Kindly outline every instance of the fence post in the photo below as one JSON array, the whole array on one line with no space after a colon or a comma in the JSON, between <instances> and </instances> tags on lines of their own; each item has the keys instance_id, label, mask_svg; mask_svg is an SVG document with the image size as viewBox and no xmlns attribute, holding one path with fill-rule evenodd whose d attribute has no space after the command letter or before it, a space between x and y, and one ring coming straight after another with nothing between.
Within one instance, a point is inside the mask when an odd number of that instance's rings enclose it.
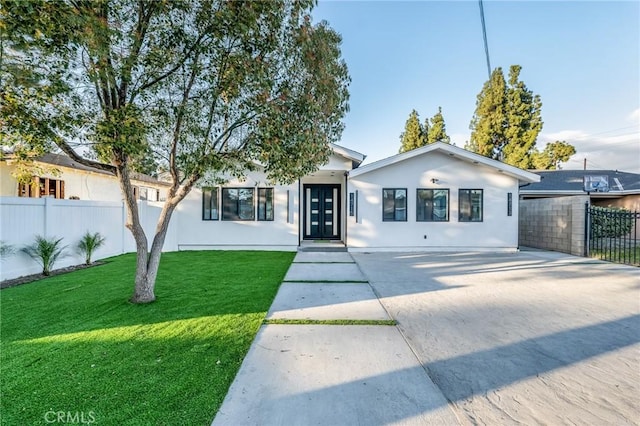
<instances>
[{"instance_id":1,"label":"fence post","mask_svg":"<svg viewBox=\"0 0 640 426\"><path fill-rule=\"evenodd\" d=\"M589 257L590 253L590 227L591 229L590 222L590 208L589 201L585 201L585 231L584 236L585 234L584 251L584 257Z\"/></svg>"}]
</instances>

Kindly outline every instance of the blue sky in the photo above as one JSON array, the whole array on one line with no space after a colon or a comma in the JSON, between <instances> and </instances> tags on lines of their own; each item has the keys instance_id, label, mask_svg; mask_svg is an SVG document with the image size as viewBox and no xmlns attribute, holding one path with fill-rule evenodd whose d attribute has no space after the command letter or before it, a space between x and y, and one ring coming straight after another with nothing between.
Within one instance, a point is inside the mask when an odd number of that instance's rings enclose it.
<instances>
[{"instance_id":1,"label":"blue sky","mask_svg":"<svg viewBox=\"0 0 640 426\"><path fill-rule=\"evenodd\" d=\"M586 157L588 169L615 169L640 173L640 2L546 1L485 1L483 2L492 69L500 66L507 76L510 65L517 64L523 66L520 77L533 92L541 96L544 127L537 141L541 150L548 141L565 140L574 145L578 152L563 168L580 170ZM411 110L416 108L421 118L432 117L441 105L448 133L455 144L462 147L469 138L469 124L474 112L477 95L488 78L478 1L320 1L313 13L314 21L327 20L343 37L342 52L352 78L350 108L345 120L346 127L340 144L367 155L367 163L398 153L400 133Z\"/></svg>"}]
</instances>

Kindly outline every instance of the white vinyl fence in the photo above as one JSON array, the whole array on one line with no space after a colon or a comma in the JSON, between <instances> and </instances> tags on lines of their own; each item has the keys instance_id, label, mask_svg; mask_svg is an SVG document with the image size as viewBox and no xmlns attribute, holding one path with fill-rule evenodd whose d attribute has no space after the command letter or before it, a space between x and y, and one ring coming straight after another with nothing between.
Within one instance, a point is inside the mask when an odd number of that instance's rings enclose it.
<instances>
[{"instance_id":1,"label":"white vinyl fence","mask_svg":"<svg viewBox=\"0 0 640 426\"><path fill-rule=\"evenodd\" d=\"M136 251L134 241L129 230L124 227L126 215L124 203L119 202L68 200L49 198L0 197L0 240L5 244L9 244L16 249L15 253L0 260L0 281L40 272L42 268L38 263L19 251L21 247L33 243L37 234L47 238L63 238L62 244L66 246L65 255L56 262L54 269L81 264L84 260L75 250L75 245L86 232L94 233L98 232L106 238L104 245L94 253L92 261L124 253ZM161 211L162 203L141 201L138 205L141 221L148 239L153 238L157 219ZM163 251L177 251L176 226L170 224ZM176 211L171 222L176 223Z\"/></svg>"}]
</instances>

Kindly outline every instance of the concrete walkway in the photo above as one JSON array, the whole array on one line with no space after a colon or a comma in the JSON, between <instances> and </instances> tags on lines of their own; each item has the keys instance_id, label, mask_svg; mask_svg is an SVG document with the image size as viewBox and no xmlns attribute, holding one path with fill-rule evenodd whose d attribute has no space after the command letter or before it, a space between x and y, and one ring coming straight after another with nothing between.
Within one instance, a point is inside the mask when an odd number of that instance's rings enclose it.
<instances>
[{"instance_id":1,"label":"concrete walkway","mask_svg":"<svg viewBox=\"0 0 640 426\"><path fill-rule=\"evenodd\" d=\"M262 325L214 421L213 425L397 425L455 425L459 422L440 390L435 386L396 327L376 323L390 318L350 254L345 252L298 252L266 317L276 324ZM350 325L325 324L331 320L349 320ZM295 320L309 320L305 325L287 323Z\"/></svg>"}]
</instances>

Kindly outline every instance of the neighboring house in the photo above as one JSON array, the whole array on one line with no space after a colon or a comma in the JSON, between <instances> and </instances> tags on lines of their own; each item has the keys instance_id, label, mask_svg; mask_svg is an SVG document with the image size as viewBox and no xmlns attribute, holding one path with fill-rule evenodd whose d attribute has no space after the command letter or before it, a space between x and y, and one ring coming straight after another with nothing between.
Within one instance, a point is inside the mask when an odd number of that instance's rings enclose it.
<instances>
[{"instance_id":1,"label":"neighboring house","mask_svg":"<svg viewBox=\"0 0 640 426\"><path fill-rule=\"evenodd\" d=\"M555 170L553 171L536 171L535 173L541 176L541 182L525 184L520 187L521 199L548 198L581 195L588 195L592 205L607 207L623 207L632 211L640 211L640 174L624 172L613 170ZM587 189L596 189L593 191L585 192L585 176L587 183Z\"/></svg>"},{"instance_id":2,"label":"neighboring house","mask_svg":"<svg viewBox=\"0 0 640 426\"><path fill-rule=\"evenodd\" d=\"M79 164L66 155L48 153L34 161L44 171L41 175L33 177L31 184L18 183L12 174L16 166L9 154L0 163L0 196L12 196L36 198L48 196L58 199L76 199L98 201L122 201L122 194L119 184L115 176L106 172ZM167 183L146 175L135 173L132 180L135 197L141 200L156 201L164 200L169 186Z\"/></svg>"},{"instance_id":3,"label":"neighboring house","mask_svg":"<svg viewBox=\"0 0 640 426\"><path fill-rule=\"evenodd\" d=\"M290 185L278 185L267 182L264 173L251 172L244 181L232 180L222 186L193 190L177 208L178 249L245 248L294 249L306 241L331 240L341 241L351 251L384 250L473 250L512 251L518 248L518 191L521 184L539 181L537 175L444 143L435 143L363 166L364 155L333 144L331 160L316 172Z\"/></svg>"}]
</instances>

